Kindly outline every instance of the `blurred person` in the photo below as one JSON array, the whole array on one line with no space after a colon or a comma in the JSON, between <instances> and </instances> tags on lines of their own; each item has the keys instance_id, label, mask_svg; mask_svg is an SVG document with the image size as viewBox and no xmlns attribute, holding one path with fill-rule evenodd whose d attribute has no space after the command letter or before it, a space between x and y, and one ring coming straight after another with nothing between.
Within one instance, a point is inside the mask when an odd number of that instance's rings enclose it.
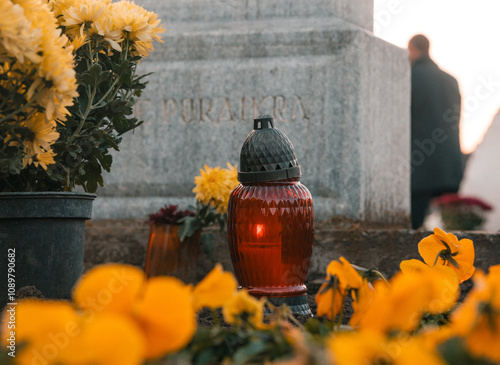
<instances>
[{"instance_id":1,"label":"blurred person","mask_svg":"<svg viewBox=\"0 0 500 365\"><path fill-rule=\"evenodd\" d=\"M464 167L459 138L459 127L461 107L461 98L457 80L453 77L439 68L429 55L430 41L423 35L419 34L412 37L408 43L409 60L411 64L411 201L412 227L416 229L422 226L431 201L435 197L445 193L453 193L458 191L463 175Z\"/></svg>"}]
</instances>

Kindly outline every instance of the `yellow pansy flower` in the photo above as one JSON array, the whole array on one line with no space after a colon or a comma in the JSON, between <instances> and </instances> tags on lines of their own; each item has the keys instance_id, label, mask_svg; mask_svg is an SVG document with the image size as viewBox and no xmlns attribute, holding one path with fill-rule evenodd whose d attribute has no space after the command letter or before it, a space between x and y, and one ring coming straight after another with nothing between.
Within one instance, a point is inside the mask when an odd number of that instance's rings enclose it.
<instances>
[{"instance_id":1,"label":"yellow pansy flower","mask_svg":"<svg viewBox=\"0 0 500 365\"><path fill-rule=\"evenodd\" d=\"M500 265L491 267L487 276L481 271L476 272L473 278L474 282L474 286L464 302L452 315L452 325L455 331L464 338L467 347L472 354L479 357L485 357L494 362L500 362L500 348L498 345L500 342Z\"/></svg>"},{"instance_id":2,"label":"yellow pansy flower","mask_svg":"<svg viewBox=\"0 0 500 365\"><path fill-rule=\"evenodd\" d=\"M421 256L427 265L431 266L440 265L445 265L450 267L457 273L460 283L470 278L474 272L475 269L473 265L475 256L473 242L468 239L463 239L459 241L456 236L451 233L447 233L438 228L434 228L434 233L420 241L418 245L418 249Z\"/></svg>"},{"instance_id":3,"label":"yellow pansy flower","mask_svg":"<svg viewBox=\"0 0 500 365\"><path fill-rule=\"evenodd\" d=\"M16 355L16 364L23 365L29 365L41 363L50 364L80 365L84 364L107 365L141 365L144 358L144 338L138 326L129 318L108 313L100 313L91 317L81 316L69 302L59 301L45 301L28 299L19 301L15 308L16 325L15 330L15 338L17 342L25 344ZM8 341L10 330L7 325L9 312L4 312L1 333L3 341Z\"/></svg>"},{"instance_id":4,"label":"yellow pansy flower","mask_svg":"<svg viewBox=\"0 0 500 365\"><path fill-rule=\"evenodd\" d=\"M378 332L366 331L352 332L335 334L328 339L326 344L328 349L332 364L341 365L377 365L381 364L402 365L418 365L422 364L431 365L444 365L445 363L435 351L426 347L425 342L418 338L406 336L402 337L387 338Z\"/></svg>"},{"instance_id":5,"label":"yellow pansy flower","mask_svg":"<svg viewBox=\"0 0 500 365\"><path fill-rule=\"evenodd\" d=\"M146 340L146 346L145 355L147 359L153 359L178 350L187 344L194 334L196 327L195 313L192 304L191 288L175 278L163 277L156 277L146 280L143 271L133 266L118 264L108 264L99 266L89 271L80 281L74 289L73 297L76 304L91 313L115 313L127 316L140 327Z\"/></svg>"},{"instance_id":6,"label":"yellow pansy flower","mask_svg":"<svg viewBox=\"0 0 500 365\"><path fill-rule=\"evenodd\" d=\"M81 322L83 318L79 316L70 303L59 301L44 301L33 299L28 299L24 300L20 300L15 307L15 339L16 343L27 343L20 352L16 354L16 364L23 365L29 365L42 362L49 364L55 364L60 363L61 349L55 344L62 342L66 345L74 335L80 331ZM11 329L8 328L10 313L7 311L11 308L8 305L2 316L1 333L1 341L4 346L8 345L8 340Z\"/></svg>"},{"instance_id":7,"label":"yellow pansy flower","mask_svg":"<svg viewBox=\"0 0 500 365\"><path fill-rule=\"evenodd\" d=\"M133 306L145 284L146 277L142 270L133 266L116 264L100 265L89 271L79 280L73 291L73 299L76 305L83 309L94 312L101 312L105 311L126 314L132 313Z\"/></svg>"},{"instance_id":8,"label":"yellow pansy flower","mask_svg":"<svg viewBox=\"0 0 500 365\"><path fill-rule=\"evenodd\" d=\"M418 270L407 270L407 273L397 273L390 281L390 287L382 282L375 282L375 293L364 313L356 318L360 328L388 332L392 330L411 331L417 328L424 313L440 313L449 309L454 305L457 297L457 290L456 282L447 283L451 276L447 273L443 273L439 271Z\"/></svg>"},{"instance_id":9,"label":"yellow pansy flower","mask_svg":"<svg viewBox=\"0 0 500 365\"><path fill-rule=\"evenodd\" d=\"M134 308L134 317L137 321L142 329L147 341L146 354L146 359L153 359L158 358L168 353L177 351L184 347L192 338L196 329L196 319L194 310L192 306L191 288L183 284L180 280L170 277L154 277L148 280L143 293L136 302Z\"/></svg>"},{"instance_id":10,"label":"yellow pansy flower","mask_svg":"<svg viewBox=\"0 0 500 365\"><path fill-rule=\"evenodd\" d=\"M351 289L360 289L363 285L363 279L352 266L346 258L340 257L339 261L331 261L326 270L327 274L326 278L327 282L322 285L315 297L316 302L318 306L317 313L319 317L326 315L331 320L343 309L342 304L346 295L348 295Z\"/></svg>"},{"instance_id":11,"label":"yellow pansy flower","mask_svg":"<svg viewBox=\"0 0 500 365\"><path fill-rule=\"evenodd\" d=\"M193 291L193 304L196 311L204 307L215 308L222 307L234 294L237 287L237 283L232 273L223 271L221 264L217 264L195 287Z\"/></svg>"},{"instance_id":12,"label":"yellow pansy flower","mask_svg":"<svg viewBox=\"0 0 500 365\"><path fill-rule=\"evenodd\" d=\"M426 311L433 314L437 314L445 312L451 309L459 298L460 293L458 277L454 270L447 266L438 265L431 267L418 260L413 259L411 260L405 260L400 263L401 270L404 274L413 273L420 273L422 276L422 282L427 285L432 289L429 293L429 301L427 305Z\"/></svg>"},{"instance_id":13,"label":"yellow pansy flower","mask_svg":"<svg viewBox=\"0 0 500 365\"><path fill-rule=\"evenodd\" d=\"M321 286L316 295L315 299L317 306L317 316L320 317L325 316L331 320L332 320L343 310L342 306L343 302L343 296L339 290L333 286L326 283Z\"/></svg>"},{"instance_id":14,"label":"yellow pansy flower","mask_svg":"<svg viewBox=\"0 0 500 365\"><path fill-rule=\"evenodd\" d=\"M332 276L337 276L339 283L339 288L342 293L346 293L347 290L351 289L360 288L363 284L363 279L350 263L348 260L343 257L339 257L339 261L332 260L327 267L326 271L328 275Z\"/></svg>"},{"instance_id":15,"label":"yellow pansy flower","mask_svg":"<svg viewBox=\"0 0 500 365\"><path fill-rule=\"evenodd\" d=\"M234 294L230 300L225 303L222 310L224 319L228 324L240 325L244 323L251 323L254 327L259 328L264 327L263 320L263 308L265 300L263 299L257 299L249 295L247 291L243 289Z\"/></svg>"},{"instance_id":16,"label":"yellow pansy flower","mask_svg":"<svg viewBox=\"0 0 500 365\"><path fill-rule=\"evenodd\" d=\"M62 347L58 363L66 365L80 365L84 364L103 365L139 365L143 364L145 349L145 339L139 327L130 318L111 313L99 313L94 317L82 322L81 327L69 340L66 346Z\"/></svg>"},{"instance_id":17,"label":"yellow pansy flower","mask_svg":"<svg viewBox=\"0 0 500 365\"><path fill-rule=\"evenodd\" d=\"M352 306L353 312L350 319L350 325L353 327L357 326L357 325L366 312L371 306L375 296L375 290L372 285L365 282L360 288L353 293L353 297ZM379 285L384 285L384 282L379 282L378 286Z\"/></svg>"}]
</instances>

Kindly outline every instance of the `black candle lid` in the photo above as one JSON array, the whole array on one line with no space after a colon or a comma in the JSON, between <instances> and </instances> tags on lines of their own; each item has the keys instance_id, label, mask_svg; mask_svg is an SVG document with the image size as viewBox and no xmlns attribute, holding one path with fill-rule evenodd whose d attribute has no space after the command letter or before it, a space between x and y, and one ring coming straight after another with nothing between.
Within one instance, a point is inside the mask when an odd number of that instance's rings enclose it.
<instances>
[{"instance_id":1,"label":"black candle lid","mask_svg":"<svg viewBox=\"0 0 500 365\"><path fill-rule=\"evenodd\" d=\"M253 183L283 180L299 177L301 176L301 169L297 162L294 148L288 137L280 130L274 128L274 122L272 117L268 115L264 115L254 120L254 130L250 132L243 144L240 156L240 170L238 173L238 180L243 183Z\"/></svg>"}]
</instances>

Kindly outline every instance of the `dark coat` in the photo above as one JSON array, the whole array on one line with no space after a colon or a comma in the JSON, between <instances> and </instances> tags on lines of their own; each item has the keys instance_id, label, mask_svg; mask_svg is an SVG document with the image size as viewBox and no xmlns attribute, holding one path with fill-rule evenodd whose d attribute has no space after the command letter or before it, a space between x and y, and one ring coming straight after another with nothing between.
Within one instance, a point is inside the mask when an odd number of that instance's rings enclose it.
<instances>
[{"instance_id":1,"label":"dark coat","mask_svg":"<svg viewBox=\"0 0 500 365\"><path fill-rule=\"evenodd\" d=\"M460 147L459 134L459 128L461 105L461 98L457 81L450 75L443 71L429 58L424 58L413 63L411 77L412 82L411 109L411 189L413 194L429 194L438 195L445 192L457 192L463 176L464 162Z\"/></svg>"}]
</instances>

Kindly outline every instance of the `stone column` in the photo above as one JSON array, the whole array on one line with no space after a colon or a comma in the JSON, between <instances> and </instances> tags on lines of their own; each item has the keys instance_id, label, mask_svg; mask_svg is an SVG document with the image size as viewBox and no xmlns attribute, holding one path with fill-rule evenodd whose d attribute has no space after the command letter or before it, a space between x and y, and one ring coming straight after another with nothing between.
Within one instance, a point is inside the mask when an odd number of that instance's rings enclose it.
<instances>
[{"instance_id":1,"label":"stone column","mask_svg":"<svg viewBox=\"0 0 500 365\"><path fill-rule=\"evenodd\" d=\"M261 114L273 114L276 127L284 131L294 144L303 173L302 180L313 195L317 220L337 216L364 221L406 226L409 218L409 125L410 75L406 52L373 36L373 2L369 0L168 0L143 0L137 2L158 13L166 27L164 41L140 67L142 72L154 72L145 91L135 107L137 117L146 121L134 134L127 135L114 159L111 174L105 176L105 188L101 189L95 202L94 218L142 218L167 203L193 203L194 177L204 165L225 166L226 161L237 164L242 143L253 127L253 119Z\"/></svg>"}]
</instances>

